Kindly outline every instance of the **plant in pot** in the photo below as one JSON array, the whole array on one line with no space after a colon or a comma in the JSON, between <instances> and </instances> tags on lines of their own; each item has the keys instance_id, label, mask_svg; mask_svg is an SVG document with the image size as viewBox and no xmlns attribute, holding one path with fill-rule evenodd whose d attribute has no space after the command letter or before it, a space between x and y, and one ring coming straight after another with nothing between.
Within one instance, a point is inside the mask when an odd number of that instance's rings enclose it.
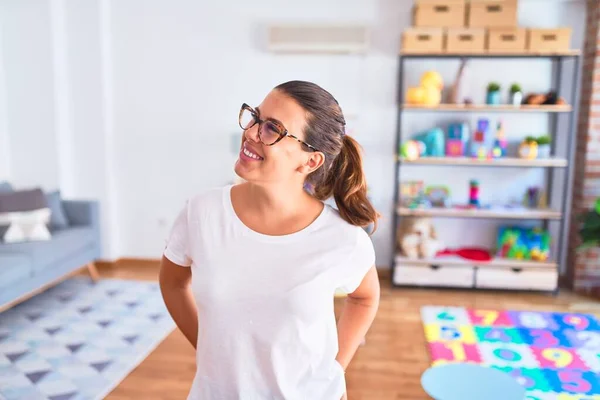
<instances>
[{"instance_id":1,"label":"plant in pot","mask_svg":"<svg viewBox=\"0 0 600 400\"><path fill-rule=\"evenodd\" d=\"M580 216L580 220L584 223L583 224L580 230L580 234L583 244L577 248L581 250L600 246L600 198L598 198L593 209Z\"/></svg>"},{"instance_id":2,"label":"plant in pot","mask_svg":"<svg viewBox=\"0 0 600 400\"><path fill-rule=\"evenodd\" d=\"M537 159L538 158L548 158L550 157L551 147L551 137L548 135L543 135L534 140L538 143Z\"/></svg>"},{"instance_id":3,"label":"plant in pot","mask_svg":"<svg viewBox=\"0 0 600 400\"><path fill-rule=\"evenodd\" d=\"M487 89L487 93L486 102L489 105L499 105L501 102L501 97L500 93L501 87L498 83L493 82L488 85Z\"/></svg>"},{"instance_id":4,"label":"plant in pot","mask_svg":"<svg viewBox=\"0 0 600 400\"><path fill-rule=\"evenodd\" d=\"M511 85L510 90L510 103L515 106L519 106L522 104L523 98L521 87L519 84L515 83Z\"/></svg>"}]
</instances>

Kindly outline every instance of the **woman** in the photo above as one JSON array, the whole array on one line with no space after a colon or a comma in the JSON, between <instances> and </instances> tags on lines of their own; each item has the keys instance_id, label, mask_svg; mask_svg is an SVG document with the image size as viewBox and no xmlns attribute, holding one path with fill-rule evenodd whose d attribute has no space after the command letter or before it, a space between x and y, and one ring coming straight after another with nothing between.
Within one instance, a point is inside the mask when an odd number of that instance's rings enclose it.
<instances>
[{"instance_id":1,"label":"woman","mask_svg":"<svg viewBox=\"0 0 600 400\"><path fill-rule=\"evenodd\" d=\"M360 153L356 142L344 134L345 121L337 101L326 91L313 83L294 81L277 86L256 109L244 104L239 117L243 131L241 148L235 171L245 183L210 191L190 199L175 221L161 264L160 285L168 309L179 328L196 349L197 371L188 399L269 399L336 400L345 395L344 372L375 316L379 298L379 286L372 243L362 227L376 222L378 215L368 200ZM336 329L333 302L334 291L339 288L349 293ZM323 204L333 195L339 212ZM313 194L304 189L307 183L314 188Z\"/></svg>"}]
</instances>

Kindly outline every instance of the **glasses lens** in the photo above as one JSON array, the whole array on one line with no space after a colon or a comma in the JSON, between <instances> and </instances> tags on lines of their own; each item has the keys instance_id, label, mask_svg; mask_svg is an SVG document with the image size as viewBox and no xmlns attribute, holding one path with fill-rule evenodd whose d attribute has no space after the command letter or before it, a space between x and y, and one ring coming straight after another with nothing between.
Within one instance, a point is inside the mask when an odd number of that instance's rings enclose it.
<instances>
[{"instance_id":1,"label":"glasses lens","mask_svg":"<svg viewBox=\"0 0 600 400\"><path fill-rule=\"evenodd\" d=\"M267 145L270 145L276 142L283 134L282 128L276 124L272 122L267 120L262 124L260 132L260 138L263 143Z\"/></svg>"},{"instance_id":2,"label":"glasses lens","mask_svg":"<svg viewBox=\"0 0 600 400\"><path fill-rule=\"evenodd\" d=\"M256 122L255 116L254 115L251 111L247 109L243 109L240 115L239 123L241 128L245 130L251 128Z\"/></svg>"}]
</instances>

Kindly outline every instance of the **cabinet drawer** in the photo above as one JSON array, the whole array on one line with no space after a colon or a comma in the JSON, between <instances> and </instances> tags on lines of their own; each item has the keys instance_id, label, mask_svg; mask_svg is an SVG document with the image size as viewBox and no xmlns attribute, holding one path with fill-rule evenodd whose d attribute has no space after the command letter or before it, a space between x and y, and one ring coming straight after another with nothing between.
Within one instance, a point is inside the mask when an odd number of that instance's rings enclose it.
<instances>
[{"instance_id":1,"label":"cabinet drawer","mask_svg":"<svg viewBox=\"0 0 600 400\"><path fill-rule=\"evenodd\" d=\"M528 50L533 53L554 52L565 51L570 49L570 45L572 33L572 28L560 28L558 29L530 29L528 32Z\"/></svg>"},{"instance_id":2,"label":"cabinet drawer","mask_svg":"<svg viewBox=\"0 0 600 400\"><path fill-rule=\"evenodd\" d=\"M527 33L525 29L521 28L513 29L515 28L492 28L488 30L487 50L491 53L500 53L504 52L509 53L525 53L527 46Z\"/></svg>"},{"instance_id":3,"label":"cabinet drawer","mask_svg":"<svg viewBox=\"0 0 600 400\"><path fill-rule=\"evenodd\" d=\"M483 53L485 50L485 29L471 29L465 28L459 29L447 29L446 53Z\"/></svg>"},{"instance_id":4,"label":"cabinet drawer","mask_svg":"<svg viewBox=\"0 0 600 400\"><path fill-rule=\"evenodd\" d=\"M445 265L436 266L398 265L395 269L393 279L395 284L402 285L430 286L451 287L473 287L474 279L474 269L469 266L443 266Z\"/></svg>"},{"instance_id":5,"label":"cabinet drawer","mask_svg":"<svg viewBox=\"0 0 600 400\"><path fill-rule=\"evenodd\" d=\"M558 272L554 269L504 269L488 267L480 267L476 273L476 288L483 288L508 289L553 291L557 288L558 278Z\"/></svg>"}]
</instances>

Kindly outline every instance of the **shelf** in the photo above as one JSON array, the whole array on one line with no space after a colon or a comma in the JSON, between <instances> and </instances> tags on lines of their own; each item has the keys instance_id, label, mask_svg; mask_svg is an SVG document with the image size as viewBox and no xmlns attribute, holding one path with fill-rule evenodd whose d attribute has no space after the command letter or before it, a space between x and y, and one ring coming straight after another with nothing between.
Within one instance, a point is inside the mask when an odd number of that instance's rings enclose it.
<instances>
[{"instance_id":1,"label":"shelf","mask_svg":"<svg viewBox=\"0 0 600 400\"><path fill-rule=\"evenodd\" d=\"M507 105L498 105L476 104L467 105L463 104L442 104L435 106L408 104L402 104L400 109L408 110L434 112L495 112L518 113L563 113L572 111L572 107L569 105L523 105L519 106Z\"/></svg>"},{"instance_id":2,"label":"shelf","mask_svg":"<svg viewBox=\"0 0 600 400\"><path fill-rule=\"evenodd\" d=\"M517 209L513 210L509 209L464 209L448 208L412 209L405 207L397 207L397 213L401 216L424 217L462 218L508 219L515 220L536 220L540 219L547 220L557 220L561 218L561 213L550 209Z\"/></svg>"},{"instance_id":3,"label":"shelf","mask_svg":"<svg viewBox=\"0 0 600 400\"><path fill-rule=\"evenodd\" d=\"M417 59L424 58L448 58L452 59L459 58L508 58L506 59L515 58L552 58L556 57L561 58L576 57L581 55L581 50L567 50L569 51L557 52L548 52L526 53L462 53L458 54L450 53L426 53L408 52L400 53L400 56L407 58L413 58Z\"/></svg>"},{"instance_id":4,"label":"shelf","mask_svg":"<svg viewBox=\"0 0 600 400\"><path fill-rule=\"evenodd\" d=\"M488 262L480 262L466 259L456 256L447 256L425 259L410 259L401 255L397 255L395 258L395 262L397 266L405 265L418 266L445 265L443 266L478 266L484 268L488 267L514 269L512 268L535 269L557 269L557 263L548 261L549 262L542 262L523 260L519 260L500 258L494 258Z\"/></svg>"},{"instance_id":5,"label":"shelf","mask_svg":"<svg viewBox=\"0 0 600 400\"><path fill-rule=\"evenodd\" d=\"M456 166L467 166L504 167L553 167L562 168L567 167L568 163L566 159L559 158L533 159L511 158L507 157L495 159L480 159L468 157L422 157L415 160L400 159L401 164L412 165L433 165Z\"/></svg>"}]
</instances>

